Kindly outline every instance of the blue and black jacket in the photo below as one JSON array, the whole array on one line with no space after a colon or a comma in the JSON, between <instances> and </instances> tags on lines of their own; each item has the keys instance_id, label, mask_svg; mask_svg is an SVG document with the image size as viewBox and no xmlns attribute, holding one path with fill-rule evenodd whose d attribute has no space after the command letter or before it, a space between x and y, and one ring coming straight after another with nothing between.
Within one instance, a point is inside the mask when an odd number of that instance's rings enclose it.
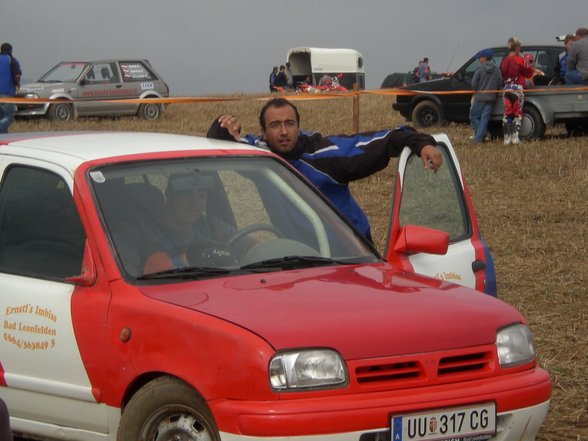
<instances>
[{"instance_id":1,"label":"blue and black jacket","mask_svg":"<svg viewBox=\"0 0 588 441\"><path fill-rule=\"evenodd\" d=\"M311 181L356 227L364 236L371 240L369 223L367 217L353 197L349 188L349 183L368 176L383 169L388 165L390 158L399 156L405 146L409 146L415 154L420 155L421 149L426 145L436 145L434 138L426 134L420 133L408 126L402 126L392 130L359 133L354 135L336 135L324 136L319 133L300 131L297 144L291 152L284 154L272 149L261 136L247 135L240 140L254 146L268 148L286 160ZM234 140L216 121L208 132L208 137L217 139Z\"/></svg>"}]
</instances>

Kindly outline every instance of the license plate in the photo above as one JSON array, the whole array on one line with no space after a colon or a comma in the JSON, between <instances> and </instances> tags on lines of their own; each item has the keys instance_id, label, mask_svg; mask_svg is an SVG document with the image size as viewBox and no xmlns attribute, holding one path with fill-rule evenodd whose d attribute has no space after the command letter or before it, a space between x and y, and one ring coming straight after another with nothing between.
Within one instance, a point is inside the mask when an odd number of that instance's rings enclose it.
<instances>
[{"instance_id":1,"label":"license plate","mask_svg":"<svg viewBox=\"0 0 588 441\"><path fill-rule=\"evenodd\" d=\"M431 411L391 416L392 441L484 441L490 439L496 432L496 412L494 403L486 403L481 405L443 409Z\"/></svg>"}]
</instances>

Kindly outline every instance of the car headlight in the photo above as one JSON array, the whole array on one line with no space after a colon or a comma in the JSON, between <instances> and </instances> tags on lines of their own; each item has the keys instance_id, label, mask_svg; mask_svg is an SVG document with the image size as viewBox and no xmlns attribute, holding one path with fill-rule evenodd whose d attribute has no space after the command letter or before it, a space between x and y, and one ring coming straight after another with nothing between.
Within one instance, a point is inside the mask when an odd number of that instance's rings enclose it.
<instances>
[{"instance_id":1,"label":"car headlight","mask_svg":"<svg viewBox=\"0 0 588 441\"><path fill-rule=\"evenodd\" d=\"M502 367L510 367L530 362L534 360L536 355L533 340L532 334L528 326L521 324L515 324L502 329L497 332L496 339L496 344L499 362Z\"/></svg>"},{"instance_id":2,"label":"car headlight","mask_svg":"<svg viewBox=\"0 0 588 441\"><path fill-rule=\"evenodd\" d=\"M269 366L269 378L272 389L281 391L315 388L324 388L342 386L347 383L347 376L344 363L340 355L335 351L328 349L308 349L277 353L271 360Z\"/></svg>"}]
</instances>

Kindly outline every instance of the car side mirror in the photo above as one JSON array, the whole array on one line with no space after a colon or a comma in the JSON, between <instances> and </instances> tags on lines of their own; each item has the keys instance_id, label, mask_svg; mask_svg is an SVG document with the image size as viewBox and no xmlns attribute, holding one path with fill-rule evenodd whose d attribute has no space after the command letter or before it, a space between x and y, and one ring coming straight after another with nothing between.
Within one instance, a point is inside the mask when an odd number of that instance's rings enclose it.
<instances>
[{"instance_id":1,"label":"car side mirror","mask_svg":"<svg viewBox=\"0 0 588 441\"><path fill-rule=\"evenodd\" d=\"M444 231L413 225L408 225L401 227L395 244L393 248L395 252L402 253L426 253L439 255L443 255L447 253L449 241L449 234Z\"/></svg>"}]
</instances>

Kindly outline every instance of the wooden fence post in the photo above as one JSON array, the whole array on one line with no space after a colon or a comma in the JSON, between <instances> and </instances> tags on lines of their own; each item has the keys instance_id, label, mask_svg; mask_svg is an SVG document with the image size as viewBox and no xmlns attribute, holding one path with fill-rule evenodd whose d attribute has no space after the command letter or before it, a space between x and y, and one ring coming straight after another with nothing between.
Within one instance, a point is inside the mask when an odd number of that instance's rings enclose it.
<instances>
[{"instance_id":1,"label":"wooden fence post","mask_svg":"<svg viewBox=\"0 0 588 441\"><path fill-rule=\"evenodd\" d=\"M358 133L359 131L359 116L360 111L359 100L360 95L358 94L357 94L353 96L353 133ZM354 83L353 86L353 91L357 93L360 89L360 87L358 83Z\"/></svg>"}]
</instances>

